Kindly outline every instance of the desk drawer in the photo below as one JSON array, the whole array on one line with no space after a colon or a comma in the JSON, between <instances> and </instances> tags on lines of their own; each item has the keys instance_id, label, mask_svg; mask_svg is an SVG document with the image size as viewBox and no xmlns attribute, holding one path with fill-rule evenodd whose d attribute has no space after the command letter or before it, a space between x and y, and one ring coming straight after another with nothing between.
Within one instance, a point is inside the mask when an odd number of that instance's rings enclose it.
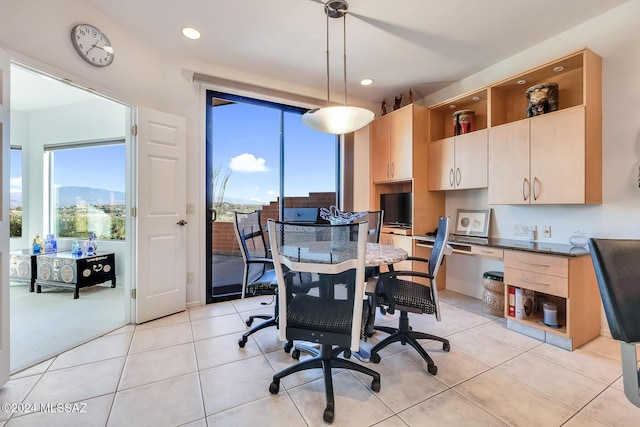
<instances>
[{"instance_id":1,"label":"desk drawer","mask_svg":"<svg viewBox=\"0 0 640 427\"><path fill-rule=\"evenodd\" d=\"M503 249L498 249L490 247L482 246L477 246L473 245L475 246L471 246L471 254L480 256L498 259L503 259L504 253Z\"/></svg>"},{"instance_id":2,"label":"desk drawer","mask_svg":"<svg viewBox=\"0 0 640 427\"><path fill-rule=\"evenodd\" d=\"M508 285L528 289L547 294L568 298L568 280L567 278L516 269L505 267L504 276L504 280Z\"/></svg>"},{"instance_id":3,"label":"desk drawer","mask_svg":"<svg viewBox=\"0 0 640 427\"><path fill-rule=\"evenodd\" d=\"M540 255L526 252L512 251L505 251L504 256L504 261L505 269L510 268L532 272L536 273L547 274L561 277L568 278L568 258L545 255Z\"/></svg>"}]
</instances>

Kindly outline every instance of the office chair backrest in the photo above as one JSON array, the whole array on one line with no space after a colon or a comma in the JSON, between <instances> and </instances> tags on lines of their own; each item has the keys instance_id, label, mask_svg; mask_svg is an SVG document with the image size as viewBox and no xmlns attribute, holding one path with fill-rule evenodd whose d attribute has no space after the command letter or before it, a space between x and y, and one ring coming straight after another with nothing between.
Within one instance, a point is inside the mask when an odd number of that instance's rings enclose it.
<instances>
[{"instance_id":1,"label":"office chair backrest","mask_svg":"<svg viewBox=\"0 0 640 427\"><path fill-rule=\"evenodd\" d=\"M350 334L339 337L334 334L317 334L315 342L333 344L348 347L355 351L359 348L365 282L364 277L368 223L359 223L340 225L285 223L269 219L268 223L269 235L278 283L280 331L280 339L305 339L304 335L292 336L288 325L292 321L287 319L287 305L296 292L296 283L292 283L299 273L312 274L319 287L313 288L314 295L305 290L302 298L317 296L318 304L326 304L317 309L317 313L327 314L333 304L349 303L353 306ZM296 319L299 325L305 319ZM306 315L313 316L315 309ZM305 328L298 326L300 330Z\"/></svg>"},{"instance_id":2,"label":"office chair backrest","mask_svg":"<svg viewBox=\"0 0 640 427\"><path fill-rule=\"evenodd\" d=\"M636 344L640 342L640 275L640 240L606 239L592 239L588 242L604 309L611 334L613 338L620 341L624 393L628 400L636 406L640 408L640 373L637 362L638 358Z\"/></svg>"},{"instance_id":3,"label":"office chair backrest","mask_svg":"<svg viewBox=\"0 0 640 427\"><path fill-rule=\"evenodd\" d=\"M629 343L640 342L640 240L602 239L592 239L588 242L606 316L612 337L617 340Z\"/></svg>"},{"instance_id":4,"label":"office chair backrest","mask_svg":"<svg viewBox=\"0 0 640 427\"><path fill-rule=\"evenodd\" d=\"M235 231L242 255L245 262L249 259L254 258L262 258L267 257L268 252L262 226L260 220L260 211L257 210L249 213L233 212Z\"/></svg>"},{"instance_id":5,"label":"office chair backrest","mask_svg":"<svg viewBox=\"0 0 640 427\"><path fill-rule=\"evenodd\" d=\"M434 277L434 281L443 258L444 257L449 234L449 217L440 217L438 223L438 229L433 246L433 248L429 260L429 274Z\"/></svg>"}]
</instances>

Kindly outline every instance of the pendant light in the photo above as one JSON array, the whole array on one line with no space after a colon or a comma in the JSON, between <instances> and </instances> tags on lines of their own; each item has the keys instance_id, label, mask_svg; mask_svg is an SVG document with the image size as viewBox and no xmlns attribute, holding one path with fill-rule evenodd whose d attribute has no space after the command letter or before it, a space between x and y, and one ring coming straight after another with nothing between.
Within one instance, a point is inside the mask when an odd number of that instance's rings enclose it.
<instances>
[{"instance_id":1,"label":"pendant light","mask_svg":"<svg viewBox=\"0 0 640 427\"><path fill-rule=\"evenodd\" d=\"M306 126L318 131L333 134L340 134L349 133L359 129L365 126L373 120L374 116L373 112L364 108L347 105L346 64L346 15L348 11L348 5L346 1L342 0L330 0L325 3L324 10L327 17L327 41L326 60L327 66L326 70L327 76L327 107L319 108L310 110L303 115L301 119ZM331 106L330 99L329 51L329 18L343 18L343 45L344 49L343 62L344 75L343 79L344 87L344 106Z\"/></svg>"}]
</instances>

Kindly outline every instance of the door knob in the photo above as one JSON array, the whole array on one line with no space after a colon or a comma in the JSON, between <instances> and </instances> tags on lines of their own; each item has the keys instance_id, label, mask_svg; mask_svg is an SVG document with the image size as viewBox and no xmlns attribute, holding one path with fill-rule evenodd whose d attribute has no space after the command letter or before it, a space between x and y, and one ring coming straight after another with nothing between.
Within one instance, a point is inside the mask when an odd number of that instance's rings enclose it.
<instances>
[{"instance_id":1,"label":"door knob","mask_svg":"<svg viewBox=\"0 0 640 427\"><path fill-rule=\"evenodd\" d=\"M177 225L183 226L187 224L188 222L182 219L181 220L177 222Z\"/></svg>"}]
</instances>

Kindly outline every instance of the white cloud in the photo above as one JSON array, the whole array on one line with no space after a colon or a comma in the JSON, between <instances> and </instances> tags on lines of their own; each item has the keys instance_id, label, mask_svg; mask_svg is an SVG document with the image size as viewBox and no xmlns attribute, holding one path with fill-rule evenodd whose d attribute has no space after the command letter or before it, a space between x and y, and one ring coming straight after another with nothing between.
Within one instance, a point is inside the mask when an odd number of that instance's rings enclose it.
<instances>
[{"instance_id":1,"label":"white cloud","mask_svg":"<svg viewBox=\"0 0 640 427\"><path fill-rule=\"evenodd\" d=\"M22 177L16 177L10 179L10 192L14 192L13 193L22 191Z\"/></svg>"},{"instance_id":2,"label":"white cloud","mask_svg":"<svg viewBox=\"0 0 640 427\"><path fill-rule=\"evenodd\" d=\"M268 172L270 169L265 166L266 162L264 158L257 158L252 154L247 153L243 153L243 154L233 157L230 161L229 167L234 171L241 172L246 172L250 173L255 172Z\"/></svg>"},{"instance_id":3,"label":"white cloud","mask_svg":"<svg viewBox=\"0 0 640 427\"><path fill-rule=\"evenodd\" d=\"M266 192L267 194L271 196L276 195L277 195L277 192L273 190L270 190Z\"/></svg>"}]
</instances>

